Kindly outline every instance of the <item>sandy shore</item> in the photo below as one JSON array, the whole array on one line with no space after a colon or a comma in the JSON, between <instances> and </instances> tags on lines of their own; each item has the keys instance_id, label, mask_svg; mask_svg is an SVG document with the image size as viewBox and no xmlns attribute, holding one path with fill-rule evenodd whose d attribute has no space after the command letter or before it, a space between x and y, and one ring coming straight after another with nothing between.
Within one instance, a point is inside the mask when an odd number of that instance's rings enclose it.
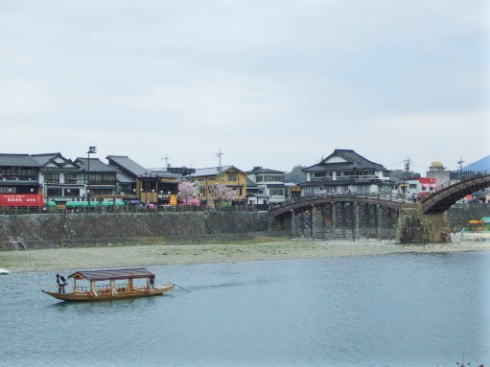
<instances>
[{"instance_id":1,"label":"sandy shore","mask_svg":"<svg viewBox=\"0 0 490 367\"><path fill-rule=\"evenodd\" d=\"M264 239L260 241L219 244L177 245L151 245L112 247L66 248L41 250L0 252L0 268L6 268L12 272L43 271L132 266L199 263L230 262L303 258L379 255L402 253L447 253L459 251L490 251L490 240L465 238L453 238L453 243L433 245L397 245L392 242L382 242L365 240L357 242L338 241L278 240Z\"/></svg>"}]
</instances>

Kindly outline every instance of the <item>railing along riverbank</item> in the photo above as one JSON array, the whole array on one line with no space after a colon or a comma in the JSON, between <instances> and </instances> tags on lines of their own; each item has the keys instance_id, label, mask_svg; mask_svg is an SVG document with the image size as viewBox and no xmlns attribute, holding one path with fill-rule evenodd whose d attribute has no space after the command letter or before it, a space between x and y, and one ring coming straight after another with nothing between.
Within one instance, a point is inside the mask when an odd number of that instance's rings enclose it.
<instances>
[{"instance_id":1,"label":"railing along riverbank","mask_svg":"<svg viewBox=\"0 0 490 367\"><path fill-rule=\"evenodd\" d=\"M167 206L150 208L142 206L116 206L112 207L90 206L85 207L71 208L64 209L53 207L0 207L0 215L11 215L34 214L46 215L53 214L64 214L68 215L96 213L101 214L105 213L109 214L136 213L164 213L187 212L198 212L213 211L226 212L249 211L255 211L266 210L269 208L264 208L252 206L229 206L214 208L203 206L185 206L181 207Z\"/></svg>"}]
</instances>

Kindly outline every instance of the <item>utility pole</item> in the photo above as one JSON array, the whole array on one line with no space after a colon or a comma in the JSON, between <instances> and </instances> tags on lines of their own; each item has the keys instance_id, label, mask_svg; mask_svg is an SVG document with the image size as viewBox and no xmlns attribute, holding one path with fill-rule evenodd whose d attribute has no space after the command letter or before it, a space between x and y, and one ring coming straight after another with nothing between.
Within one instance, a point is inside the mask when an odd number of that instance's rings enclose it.
<instances>
[{"instance_id":1,"label":"utility pole","mask_svg":"<svg viewBox=\"0 0 490 367\"><path fill-rule=\"evenodd\" d=\"M96 147L94 146L89 146L89 148L87 154L87 176L86 189L88 204L89 207L90 205L90 180L90 154L95 154L96 152Z\"/></svg>"},{"instance_id":2,"label":"utility pole","mask_svg":"<svg viewBox=\"0 0 490 367\"><path fill-rule=\"evenodd\" d=\"M407 159L405 161L404 159L404 164L405 172L408 174L410 171L411 160L407 155Z\"/></svg>"},{"instance_id":3,"label":"utility pole","mask_svg":"<svg viewBox=\"0 0 490 367\"><path fill-rule=\"evenodd\" d=\"M168 170L168 162L170 158L169 156L168 158L167 152L164 157L161 158L162 161L165 160L165 165L164 169L167 170Z\"/></svg>"},{"instance_id":4,"label":"utility pole","mask_svg":"<svg viewBox=\"0 0 490 367\"><path fill-rule=\"evenodd\" d=\"M218 156L219 162L219 172L221 175L222 167L222 155L225 153L221 152L221 148L219 148L219 150L216 154L217 158Z\"/></svg>"},{"instance_id":5,"label":"utility pole","mask_svg":"<svg viewBox=\"0 0 490 367\"><path fill-rule=\"evenodd\" d=\"M462 157L461 157L459 161L457 163L459 166L460 175L461 177L463 173L463 169L462 166L465 161L464 161Z\"/></svg>"}]
</instances>

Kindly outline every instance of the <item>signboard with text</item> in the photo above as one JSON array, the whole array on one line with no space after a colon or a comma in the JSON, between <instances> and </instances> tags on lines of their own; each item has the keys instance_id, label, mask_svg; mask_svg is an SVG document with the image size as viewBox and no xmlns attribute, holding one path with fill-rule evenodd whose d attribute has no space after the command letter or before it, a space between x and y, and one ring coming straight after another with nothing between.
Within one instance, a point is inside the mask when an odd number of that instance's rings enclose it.
<instances>
[{"instance_id":1,"label":"signboard with text","mask_svg":"<svg viewBox=\"0 0 490 367\"><path fill-rule=\"evenodd\" d=\"M14 206L23 207L33 207L44 206L44 199L42 194L0 194L0 207L16 207Z\"/></svg>"},{"instance_id":2,"label":"signboard with text","mask_svg":"<svg viewBox=\"0 0 490 367\"><path fill-rule=\"evenodd\" d=\"M419 177L419 182L424 185L435 185L436 183L436 178L434 177L421 177L420 179Z\"/></svg>"}]
</instances>

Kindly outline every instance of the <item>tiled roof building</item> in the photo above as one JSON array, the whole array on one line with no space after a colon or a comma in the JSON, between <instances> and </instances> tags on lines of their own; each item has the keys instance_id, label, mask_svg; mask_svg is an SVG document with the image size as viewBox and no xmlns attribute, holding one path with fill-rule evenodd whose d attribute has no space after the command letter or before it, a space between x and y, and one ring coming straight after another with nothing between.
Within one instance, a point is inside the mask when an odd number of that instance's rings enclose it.
<instances>
[{"instance_id":1,"label":"tiled roof building","mask_svg":"<svg viewBox=\"0 0 490 367\"><path fill-rule=\"evenodd\" d=\"M388 176L388 172L384 166L378 163L372 162L354 151L349 149L336 149L334 152L317 164L307 167L303 169L307 176L307 181L301 184L303 188L303 195L314 195L323 193L328 194L355 193L363 194L374 193L387 193L391 192L393 185Z\"/></svg>"}]
</instances>

